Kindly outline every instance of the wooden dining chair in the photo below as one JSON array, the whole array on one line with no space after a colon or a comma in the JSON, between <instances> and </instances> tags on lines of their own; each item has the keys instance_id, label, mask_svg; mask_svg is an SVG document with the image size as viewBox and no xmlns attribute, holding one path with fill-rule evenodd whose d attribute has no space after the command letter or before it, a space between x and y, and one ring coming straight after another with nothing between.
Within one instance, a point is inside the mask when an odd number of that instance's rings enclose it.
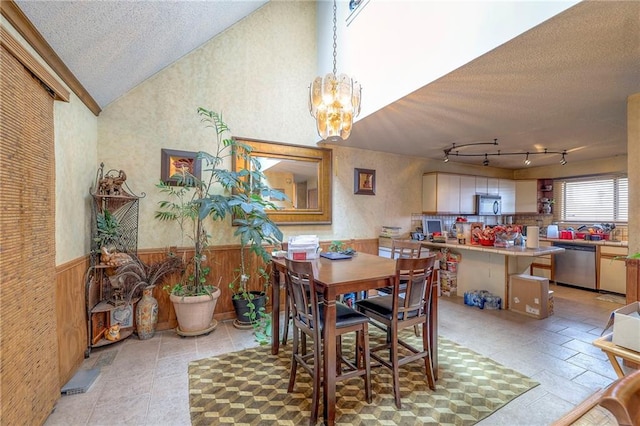
<instances>
[{"instance_id":1,"label":"wooden dining chair","mask_svg":"<svg viewBox=\"0 0 640 426\"><path fill-rule=\"evenodd\" d=\"M433 362L431 355L430 313L434 271L435 255L425 258L400 258L396 260L396 271L392 294L387 296L374 297L362 300L356 302L357 309L376 321L387 326L389 337L388 341L371 349L371 358L391 370L393 378L393 386L396 406L400 410L401 404L399 381L399 367L419 359L424 359L427 381L430 389L435 390ZM399 338L399 333L402 329L422 325L422 350ZM405 281L405 290L400 290L400 284ZM388 357L381 355L383 351L388 353Z\"/></svg>"},{"instance_id":2,"label":"wooden dining chair","mask_svg":"<svg viewBox=\"0 0 640 426\"><path fill-rule=\"evenodd\" d=\"M306 261L297 261L286 259L287 272L286 279L287 288L291 297L290 304L293 320L293 328L292 359L288 391L292 392L295 385L296 374L298 365L302 367L311 375L313 382L313 389L310 424L315 425L318 418L318 413L323 360L322 339L324 327L333 325L324 323L323 309L318 300L313 271L313 263ZM342 353L341 340L337 341L336 382L360 376L364 377L365 397L369 404L372 400L370 365L370 356L368 338L368 327L369 317L341 303L337 303L335 334L339 340L344 333L356 332L356 341L355 360L348 359ZM313 351L308 351L301 350L300 337L307 336L313 340Z\"/></svg>"},{"instance_id":3,"label":"wooden dining chair","mask_svg":"<svg viewBox=\"0 0 640 426\"><path fill-rule=\"evenodd\" d=\"M403 240L396 239L392 240L391 255L391 259L406 258L420 258L423 248L421 241L415 240ZM378 289L378 292L386 294L392 294L394 288L390 286ZM403 291L404 283L401 288ZM425 248L424 250L429 250Z\"/></svg>"}]
</instances>

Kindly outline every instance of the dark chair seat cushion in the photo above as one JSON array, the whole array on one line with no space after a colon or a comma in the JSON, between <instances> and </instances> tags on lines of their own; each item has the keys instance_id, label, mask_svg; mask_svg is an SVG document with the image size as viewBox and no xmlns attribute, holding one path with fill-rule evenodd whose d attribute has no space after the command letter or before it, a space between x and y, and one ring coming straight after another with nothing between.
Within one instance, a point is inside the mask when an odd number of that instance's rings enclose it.
<instances>
[{"instance_id":1,"label":"dark chair seat cushion","mask_svg":"<svg viewBox=\"0 0 640 426\"><path fill-rule=\"evenodd\" d=\"M374 297L358 301L356 303L357 308L361 311L370 311L390 321L393 313L392 306L393 300L393 296L386 296ZM417 316L419 309L408 313L404 318L412 318ZM399 300L400 305L404 304L402 296ZM402 320L401 314L398 314L398 319Z\"/></svg>"},{"instance_id":2,"label":"dark chair seat cushion","mask_svg":"<svg viewBox=\"0 0 640 426\"><path fill-rule=\"evenodd\" d=\"M346 327L369 322L369 317L341 303L336 303L336 328ZM319 303L320 329L322 333L324 329L324 312L323 305ZM301 320L306 323L304 319Z\"/></svg>"}]
</instances>

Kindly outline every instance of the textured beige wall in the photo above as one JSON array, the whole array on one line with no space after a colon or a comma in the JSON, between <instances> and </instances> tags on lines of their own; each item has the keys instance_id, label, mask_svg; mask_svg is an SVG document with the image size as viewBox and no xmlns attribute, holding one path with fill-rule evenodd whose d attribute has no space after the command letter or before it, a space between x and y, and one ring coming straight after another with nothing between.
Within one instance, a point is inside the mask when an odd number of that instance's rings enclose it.
<instances>
[{"instance_id":1,"label":"textured beige wall","mask_svg":"<svg viewBox=\"0 0 640 426\"><path fill-rule=\"evenodd\" d=\"M307 108L308 84L315 77L316 63L315 4L311 2L270 2L253 14L157 74L105 108L99 119L99 159L110 167L125 170L133 191L147 193L141 204L139 247L160 247L180 243L177 227L157 222L153 217L160 196L155 186L160 177L161 148L195 151L202 150L213 151L214 133L201 124L195 110L201 106L221 113L233 135L303 145L316 145L315 129ZM216 227L213 244L236 243L231 226L227 223Z\"/></svg>"},{"instance_id":2,"label":"textured beige wall","mask_svg":"<svg viewBox=\"0 0 640 426\"><path fill-rule=\"evenodd\" d=\"M56 263L60 264L86 255L90 250L90 233L91 207L89 191L94 182L98 166L97 157L97 125L98 119L73 92L69 103L59 102L54 103L56 170Z\"/></svg>"},{"instance_id":3,"label":"textured beige wall","mask_svg":"<svg viewBox=\"0 0 640 426\"><path fill-rule=\"evenodd\" d=\"M87 254L90 249L90 219L89 188L93 182L97 166L97 118L82 102L72 91L69 102L54 101L54 118L56 202L56 266ZM3 27L43 66L55 77L56 74L10 24L5 18L1 17L0 21ZM60 78L59 82L69 90Z\"/></svg>"}]
</instances>

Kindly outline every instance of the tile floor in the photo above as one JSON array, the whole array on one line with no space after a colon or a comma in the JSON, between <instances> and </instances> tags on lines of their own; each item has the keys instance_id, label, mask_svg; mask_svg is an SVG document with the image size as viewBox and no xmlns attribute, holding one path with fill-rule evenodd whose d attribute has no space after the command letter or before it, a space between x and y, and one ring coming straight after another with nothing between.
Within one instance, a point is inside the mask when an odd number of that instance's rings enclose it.
<instances>
[{"instance_id":1,"label":"tile floor","mask_svg":"<svg viewBox=\"0 0 640 426\"><path fill-rule=\"evenodd\" d=\"M596 299L597 293L553 285L556 314L544 320L537 320L509 311L491 311L465 306L460 297L440 299L439 331L442 336L476 351L537 380L541 385L529 391L482 421L479 425L548 425L598 389L607 386L616 376L605 355L590 343L600 335L611 311L622 305ZM87 392L62 397L44 425L190 425L189 411L187 365L192 360L244 349L255 345L251 332L235 329L231 323L223 323L209 336L193 338L180 338L172 331L159 332L151 339L142 342L134 336L122 342L93 350L89 358L84 361L83 368L100 367L100 375Z\"/></svg>"}]
</instances>

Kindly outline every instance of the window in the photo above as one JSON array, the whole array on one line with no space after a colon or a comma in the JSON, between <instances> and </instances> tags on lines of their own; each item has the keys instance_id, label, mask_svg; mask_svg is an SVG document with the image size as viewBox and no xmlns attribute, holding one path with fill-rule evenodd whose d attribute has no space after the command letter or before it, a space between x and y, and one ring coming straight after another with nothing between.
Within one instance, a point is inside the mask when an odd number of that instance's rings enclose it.
<instances>
[{"instance_id":1,"label":"window","mask_svg":"<svg viewBox=\"0 0 640 426\"><path fill-rule=\"evenodd\" d=\"M562 180L556 181L555 187L559 189L556 199L556 211L560 214L560 221L577 222L628 222L628 177L619 175L603 176Z\"/></svg>"}]
</instances>

